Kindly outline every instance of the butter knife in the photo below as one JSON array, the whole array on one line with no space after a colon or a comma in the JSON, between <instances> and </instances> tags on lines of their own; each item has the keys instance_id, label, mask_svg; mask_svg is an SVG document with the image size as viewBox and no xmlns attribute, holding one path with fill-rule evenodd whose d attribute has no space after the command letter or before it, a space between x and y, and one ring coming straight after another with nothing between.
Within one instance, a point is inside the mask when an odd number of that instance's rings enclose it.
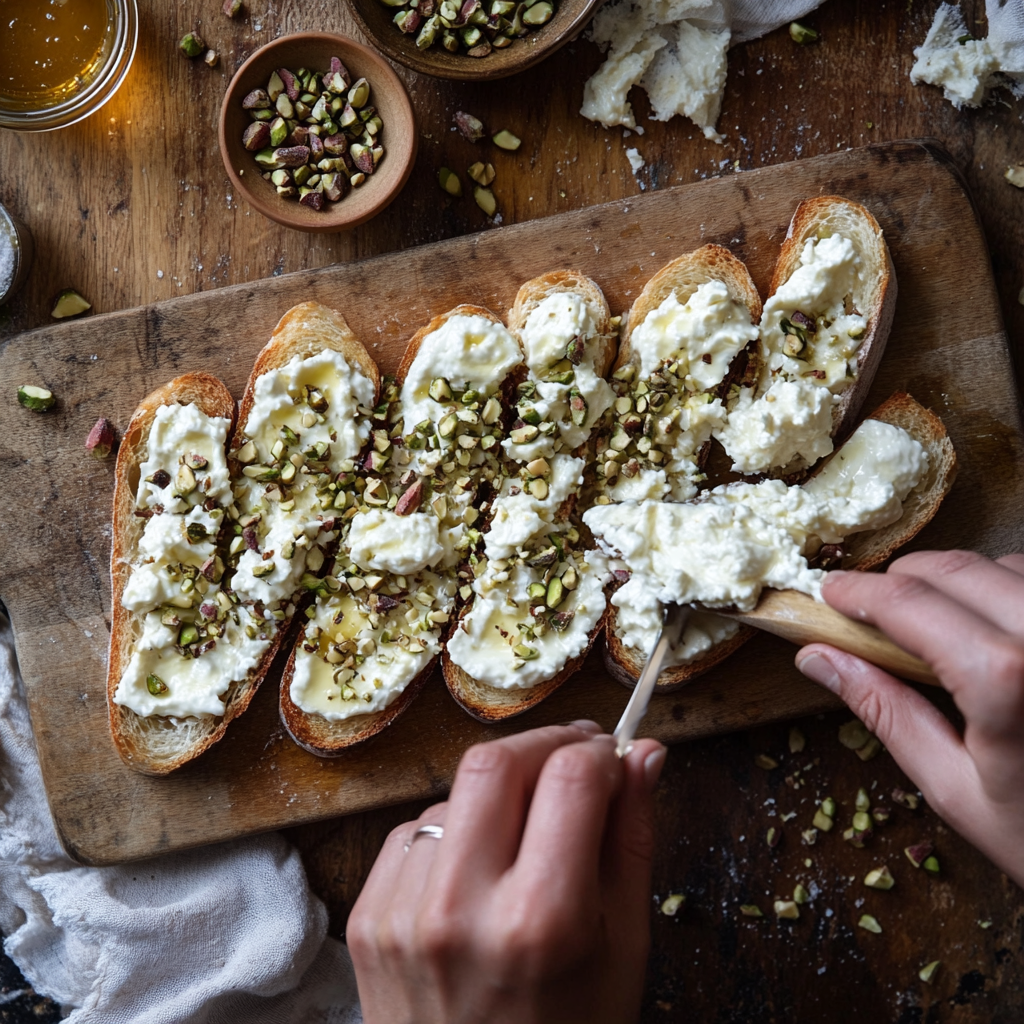
<instances>
[{"instance_id":1,"label":"butter knife","mask_svg":"<svg viewBox=\"0 0 1024 1024\"><path fill-rule=\"evenodd\" d=\"M693 609L692 605L666 604L663 609L662 626L626 707L613 733L617 743L616 752L619 757L624 757L630 748L638 727L646 714L655 685L667 655L678 643Z\"/></svg>"}]
</instances>

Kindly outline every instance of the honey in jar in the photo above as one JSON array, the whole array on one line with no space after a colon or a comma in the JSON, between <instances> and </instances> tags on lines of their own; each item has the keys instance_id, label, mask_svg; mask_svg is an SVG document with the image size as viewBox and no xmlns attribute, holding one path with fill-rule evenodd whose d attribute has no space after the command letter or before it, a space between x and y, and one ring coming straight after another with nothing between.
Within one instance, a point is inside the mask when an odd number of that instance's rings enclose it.
<instances>
[{"instance_id":1,"label":"honey in jar","mask_svg":"<svg viewBox=\"0 0 1024 1024\"><path fill-rule=\"evenodd\" d=\"M87 87L100 71L109 53L109 34L115 11L107 0L0 0L0 94L5 106L46 107L65 101Z\"/></svg>"}]
</instances>

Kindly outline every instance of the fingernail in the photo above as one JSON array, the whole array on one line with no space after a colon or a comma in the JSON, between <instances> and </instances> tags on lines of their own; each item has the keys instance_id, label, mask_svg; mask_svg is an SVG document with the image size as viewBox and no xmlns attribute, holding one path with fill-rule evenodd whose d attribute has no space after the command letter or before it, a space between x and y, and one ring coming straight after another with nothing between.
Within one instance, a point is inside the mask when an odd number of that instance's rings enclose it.
<instances>
[{"instance_id":1,"label":"fingernail","mask_svg":"<svg viewBox=\"0 0 1024 1024\"><path fill-rule=\"evenodd\" d=\"M847 570L836 569L834 570L829 570L825 575L823 585L827 585L831 580L839 578L849 574Z\"/></svg>"},{"instance_id":2,"label":"fingernail","mask_svg":"<svg viewBox=\"0 0 1024 1024\"><path fill-rule=\"evenodd\" d=\"M667 747L661 746L646 757L643 766L644 778L648 788L652 790L657 783L663 768L667 754Z\"/></svg>"},{"instance_id":3,"label":"fingernail","mask_svg":"<svg viewBox=\"0 0 1024 1024\"><path fill-rule=\"evenodd\" d=\"M841 682L840 676L831 662L821 654L812 653L802 659L797 661L796 666L800 672L812 680L824 686L833 692L839 693Z\"/></svg>"},{"instance_id":4,"label":"fingernail","mask_svg":"<svg viewBox=\"0 0 1024 1024\"><path fill-rule=\"evenodd\" d=\"M599 724L591 720L583 720L570 721L569 725L578 729L584 732L596 734L601 734L603 731Z\"/></svg>"}]
</instances>

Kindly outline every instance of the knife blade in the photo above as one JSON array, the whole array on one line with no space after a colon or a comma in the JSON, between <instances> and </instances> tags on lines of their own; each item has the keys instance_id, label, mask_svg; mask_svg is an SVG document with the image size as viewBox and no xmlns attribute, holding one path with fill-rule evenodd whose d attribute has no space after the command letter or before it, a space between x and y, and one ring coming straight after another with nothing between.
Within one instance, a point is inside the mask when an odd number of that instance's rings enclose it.
<instances>
[{"instance_id":1,"label":"knife blade","mask_svg":"<svg viewBox=\"0 0 1024 1024\"><path fill-rule=\"evenodd\" d=\"M666 604L663 609L662 626L627 705L613 733L616 743L616 753L621 758L628 753L637 730L647 711L654 687L668 653L677 645L693 609L692 605Z\"/></svg>"}]
</instances>

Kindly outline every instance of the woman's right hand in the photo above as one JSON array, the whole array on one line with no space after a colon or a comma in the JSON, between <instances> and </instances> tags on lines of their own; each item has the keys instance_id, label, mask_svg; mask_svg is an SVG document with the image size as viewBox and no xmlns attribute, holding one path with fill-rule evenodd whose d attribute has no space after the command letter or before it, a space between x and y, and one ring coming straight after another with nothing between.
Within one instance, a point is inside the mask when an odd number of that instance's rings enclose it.
<instances>
[{"instance_id":1,"label":"woman's right hand","mask_svg":"<svg viewBox=\"0 0 1024 1024\"><path fill-rule=\"evenodd\" d=\"M830 572L823 591L825 601L849 617L876 625L902 647L926 661L952 695L967 724L963 737L930 701L883 670L825 644L808 645L797 654L796 665L808 677L837 693L886 747L938 814L1024 887L1024 554L1015 554L993 561L971 551L917 552L894 561L886 573Z\"/></svg>"}]
</instances>

